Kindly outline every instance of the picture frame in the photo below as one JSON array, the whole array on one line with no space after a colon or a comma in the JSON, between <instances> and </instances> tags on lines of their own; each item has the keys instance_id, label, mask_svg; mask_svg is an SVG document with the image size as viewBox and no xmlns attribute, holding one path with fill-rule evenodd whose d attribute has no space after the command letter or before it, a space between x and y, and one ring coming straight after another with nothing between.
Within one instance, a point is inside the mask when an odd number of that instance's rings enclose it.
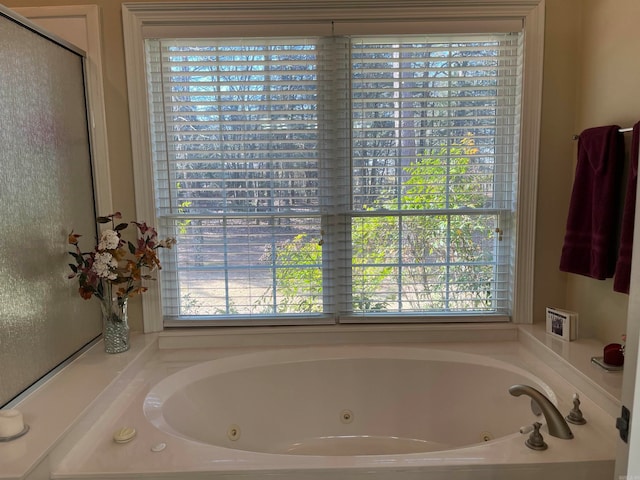
<instances>
[{"instance_id":1,"label":"picture frame","mask_svg":"<svg viewBox=\"0 0 640 480\"><path fill-rule=\"evenodd\" d=\"M553 307L546 307L546 332L555 337L567 341L572 341L577 339L577 331L578 313Z\"/></svg>"}]
</instances>

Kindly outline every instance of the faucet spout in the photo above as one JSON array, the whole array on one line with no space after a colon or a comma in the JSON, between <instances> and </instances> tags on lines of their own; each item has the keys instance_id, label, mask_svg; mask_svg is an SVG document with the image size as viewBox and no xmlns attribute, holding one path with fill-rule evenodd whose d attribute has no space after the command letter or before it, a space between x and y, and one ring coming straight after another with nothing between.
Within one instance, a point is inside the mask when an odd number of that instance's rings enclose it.
<instances>
[{"instance_id":1,"label":"faucet spout","mask_svg":"<svg viewBox=\"0 0 640 480\"><path fill-rule=\"evenodd\" d=\"M549 434L558 438L565 439L572 439L573 435L567 423L562 415L552 402L542 393L531 386L518 384L509 387L509 393L514 396L519 396L523 394L528 396L537 403L545 418L548 428Z\"/></svg>"}]
</instances>

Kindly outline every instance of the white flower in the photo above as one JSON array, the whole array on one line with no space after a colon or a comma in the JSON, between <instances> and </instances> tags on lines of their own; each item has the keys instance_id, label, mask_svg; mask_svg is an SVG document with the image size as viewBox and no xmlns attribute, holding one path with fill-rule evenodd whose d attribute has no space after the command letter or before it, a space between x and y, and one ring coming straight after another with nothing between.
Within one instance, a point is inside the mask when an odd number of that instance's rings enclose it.
<instances>
[{"instance_id":1,"label":"white flower","mask_svg":"<svg viewBox=\"0 0 640 480\"><path fill-rule=\"evenodd\" d=\"M117 233L113 230L106 230L102 233L100 241L98 244L98 250L110 250L115 249L119 246L120 238Z\"/></svg>"},{"instance_id":2,"label":"white flower","mask_svg":"<svg viewBox=\"0 0 640 480\"><path fill-rule=\"evenodd\" d=\"M110 253L106 252L99 252L95 254L94 262L92 268L96 275L101 278L105 278L109 280L113 280L117 279L117 274L113 270L117 268L118 265L117 262Z\"/></svg>"}]
</instances>

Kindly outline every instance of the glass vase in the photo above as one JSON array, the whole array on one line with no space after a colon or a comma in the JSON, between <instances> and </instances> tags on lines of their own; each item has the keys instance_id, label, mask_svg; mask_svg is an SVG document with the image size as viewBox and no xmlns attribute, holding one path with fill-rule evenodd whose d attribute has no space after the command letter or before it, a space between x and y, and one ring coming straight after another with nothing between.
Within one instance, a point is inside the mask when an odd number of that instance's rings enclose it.
<instances>
[{"instance_id":1,"label":"glass vase","mask_svg":"<svg viewBox=\"0 0 640 480\"><path fill-rule=\"evenodd\" d=\"M127 298L123 299L118 297L111 299L102 299L101 303L103 323L103 337L105 352L111 354L120 353L126 351L130 348L130 329L128 323Z\"/></svg>"}]
</instances>

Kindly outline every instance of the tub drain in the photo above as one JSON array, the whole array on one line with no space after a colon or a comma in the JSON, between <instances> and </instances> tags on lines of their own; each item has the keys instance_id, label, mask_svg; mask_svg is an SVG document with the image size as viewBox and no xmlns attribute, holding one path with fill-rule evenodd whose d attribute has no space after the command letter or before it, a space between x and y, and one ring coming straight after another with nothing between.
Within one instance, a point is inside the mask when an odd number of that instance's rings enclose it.
<instances>
[{"instance_id":1,"label":"tub drain","mask_svg":"<svg viewBox=\"0 0 640 480\"><path fill-rule=\"evenodd\" d=\"M481 436L482 441L486 442L490 441L494 439L494 435L490 432L483 432L482 431Z\"/></svg>"},{"instance_id":2,"label":"tub drain","mask_svg":"<svg viewBox=\"0 0 640 480\"><path fill-rule=\"evenodd\" d=\"M345 424L350 424L353 420L354 416L352 411L348 409L344 409L340 414L340 421Z\"/></svg>"},{"instance_id":3,"label":"tub drain","mask_svg":"<svg viewBox=\"0 0 640 480\"><path fill-rule=\"evenodd\" d=\"M228 428L227 433L227 437L232 441L237 441L240 437L240 433L241 433L239 425L233 424Z\"/></svg>"}]
</instances>

